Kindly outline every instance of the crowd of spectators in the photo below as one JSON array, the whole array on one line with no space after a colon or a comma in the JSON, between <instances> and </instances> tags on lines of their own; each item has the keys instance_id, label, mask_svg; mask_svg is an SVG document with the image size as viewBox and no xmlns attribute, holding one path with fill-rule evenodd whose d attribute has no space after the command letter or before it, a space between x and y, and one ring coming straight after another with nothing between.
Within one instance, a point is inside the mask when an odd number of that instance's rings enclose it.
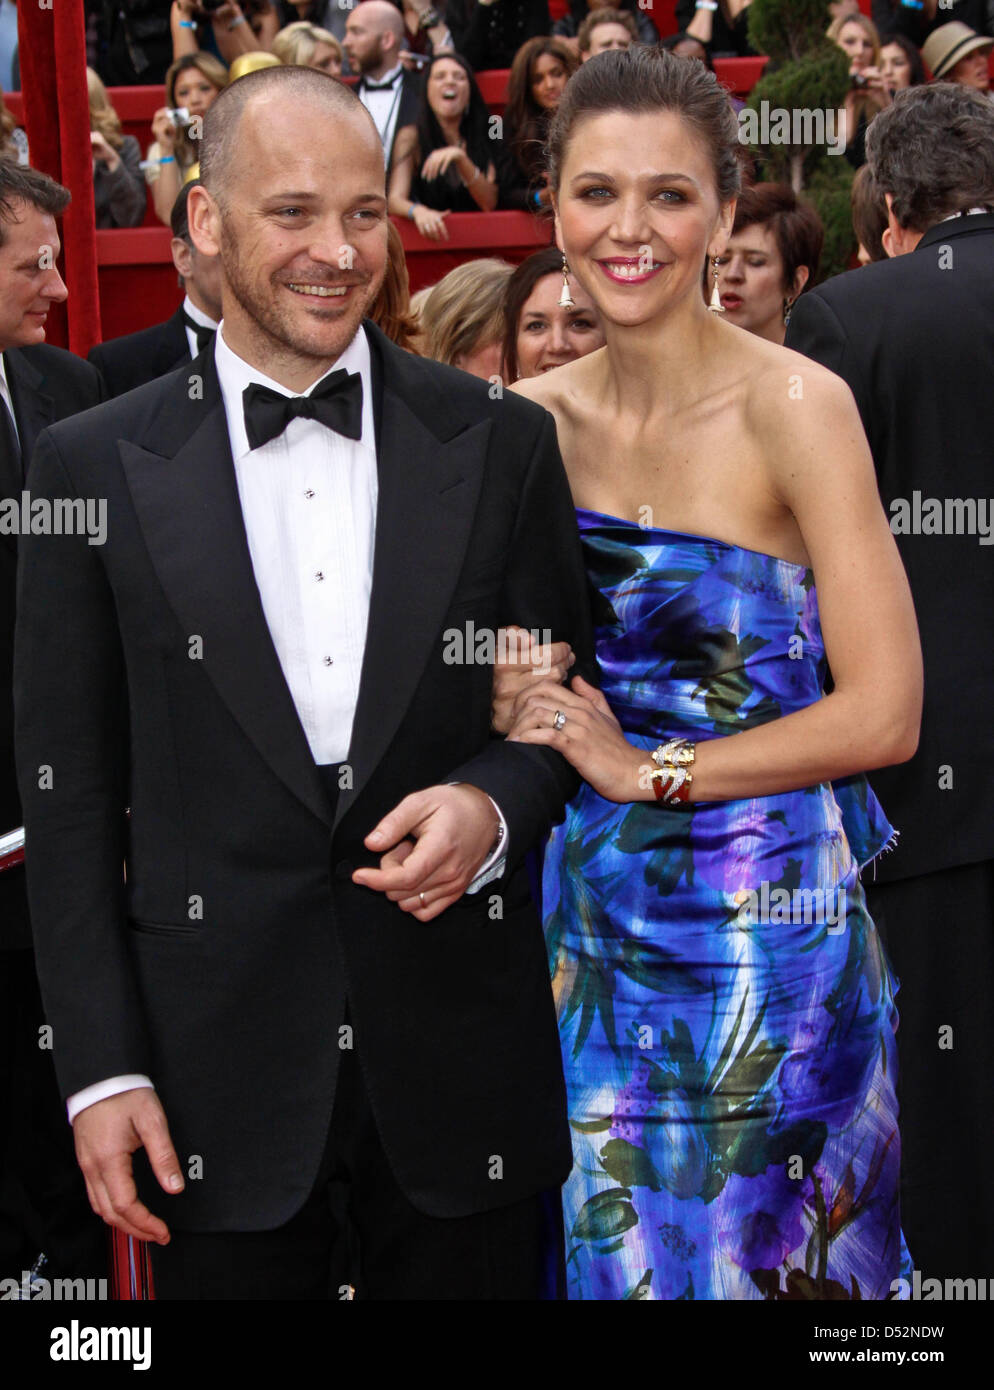
<instances>
[{"instance_id":1,"label":"crowd of spectators","mask_svg":"<svg viewBox=\"0 0 994 1390\"><path fill-rule=\"evenodd\" d=\"M312 67L351 82L376 123L384 149L389 210L396 219L408 219L427 241L445 241L459 213L523 209L542 217L552 212L543 153L548 126L573 71L605 50L660 42L678 57L714 68L713 58L750 56L749 0L677 0L657 30L652 8L633 0L175 0L168 6L151 0L87 0L88 81L97 227L130 227L154 217L169 226L180 192L198 173L197 143L205 114L220 91L244 72L274 62ZM839 113L847 160L854 166L853 221L861 262L889 255L886 208L863 167L868 126L901 89L938 79L989 91L989 56L994 44L994 0L834 0L826 5L826 34L849 58L850 85ZM517 268L484 255L409 302L400 238L396 237L397 274L391 276L389 317L404 345L490 376L500 361L511 376L535 374L600 345L597 316L578 285L568 311L557 304L558 252L540 252ZM781 342L791 303L817 278L823 231L812 207L786 187L765 182L762 162L743 153L743 193L723 271L723 305L731 320ZM155 111L145 157L134 137L123 133L107 87L162 84L166 102ZM0 0L0 78L17 82L16 26L9 25L12 0ZM27 138L0 102L0 156L28 162ZM505 105L495 113L488 108L477 79L481 70L508 69Z\"/></svg>"}]
</instances>

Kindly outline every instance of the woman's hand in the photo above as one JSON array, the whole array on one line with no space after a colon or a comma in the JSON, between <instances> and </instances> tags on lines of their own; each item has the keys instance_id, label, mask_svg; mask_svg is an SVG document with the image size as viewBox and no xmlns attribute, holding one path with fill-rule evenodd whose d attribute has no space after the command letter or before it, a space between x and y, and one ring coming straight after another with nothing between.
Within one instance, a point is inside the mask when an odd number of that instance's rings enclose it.
<instances>
[{"instance_id":1,"label":"woman's hand","mask_svg":"<svg viewBox=\"0 0 994 1390\"><path fill-rule=\"evenodd\" d=\"M506 741L541 745L557 749L601 796L612 802L624 803L647 799L645 791L640 791L640 773L650 762L647 752L630 744L601 692L577 675L570 690L547 680L522 694L515 703L513 723ZM565 722L558 731L553 724L557 711L565 715Z\"/></svg>"},{"instance_id":2,"label":"woman's hand","mask_svg":"<svg viewBox=\"0 0 994 1390\"><path fill-rule=\"evenodd\" d=\"M154 114L151 128L154 136L164 154L174 154L177 132L177 128L169 113L169 108L164 107L158 109Z\"/></svg>"},{"instance_id":3,"label":"woman's hand","mask_svg":"<svg viewBox=\"0 0 994 1390\"><path fill-rule=\"evenodd\" d=\"M429 208L422 204L415 204L413 220L419 232L428 239L437 240L449 240L448 234L444 220L448 215L448 210L440 211Z\"/></svg>"},{"instance_id":4,"label":"woman's hand","mask_svg":"<svg viewBox=\"0 0 994 1390\"><path fill-rule=\"evenodd\" d=\"M110 173L116 170L120 163L120 157L103 135L96 131L91 131L91 147L93 158L98 162L105 165Z\"/></svg>"},{"instance_id":5,"label":"woman's hand","mask_svg":"<svg viewBox=\"0 0 994 1390\"><path fill-rule=\"evenodd\" d=\"M438 177L446 171L452 163L458 161L465 178L472 173L472 164L462 149L457 146L445 146L434 150L429 154L422 165L421 176L427 181Z\"/></svg>"},{"instance_id":6,"label":"woman's hand","mask_svg":"<svg viewBox=\"0 0 994 1390\"><path fill-rule=\"evenodd\" d=\"M575 663L575 656L568 643L562 642L543 645L533 642L529 631L512 625L498 630L497 657L494 669L492 703L492 729L498 733L507 733L513 724L513 707L518 697L539 683L562 682L568 670Z\"/></svg>"},{"instance_id":7,"label":"woman's hand","mask_svg":"<svg viewBox=\"0 0 994 1390\"><path fill-rule=\"evenodd\" d=\"M862 76L866 79L866 83L863 92L882 108L891 104L892 98L890 90L887 86L878 68L871 66L862 70Z\"/></svg>"}]
</instances>

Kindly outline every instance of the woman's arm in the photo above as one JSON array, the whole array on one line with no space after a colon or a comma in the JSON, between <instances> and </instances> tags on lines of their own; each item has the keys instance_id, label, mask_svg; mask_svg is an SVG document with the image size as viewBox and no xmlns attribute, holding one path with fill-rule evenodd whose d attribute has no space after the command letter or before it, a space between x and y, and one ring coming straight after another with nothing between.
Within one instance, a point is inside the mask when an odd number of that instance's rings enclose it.
<instances>
[{"instance_id":1,"label":"woman's arm","mask_svg":"<svg viewBox=\"0 0 994 1390\"><path fill-rule=\"evenodd\" d=\"M173 0L170 12L170 26L173 49L173 60L197 52L199 47L197 37L197 23L195 13L196 5L195 0Z\"/></svg>"},{"instance_id":2,"label":"woman's arm","mask_svg":"<svg viewBox=\"0 0 994 1390\"><path fill-rule=\"evenodd\" d=\"M146 180L151 188L153 205L157 218L166 225L170 225L171 211L182 184L182 178L175 152L176 128L168 114L168 108L160 108L153 118L152 129L156 139L148 150L147 161L152 167L146 171Z\"/></svg>"},{"instance_id":3,"label":"woman's arm","mask_svg":"<svg viewBox=\"0 0 994 1390\"><path fill-rule=\"evenodd\" d=\"M388 184L388 211L392 216L405 217L412 221L423 236L433 240L448 240L448 235L444 221L448 211L440 211L412 201L410 195L414 172L420 155L416 127L408 126L400 128L395 139L393 163Z\"/></svg>"},{"instance_id":4,"label":"woman's arm","mask_svg":"<svg viewBox=\"0 0 994 1390\"><path fill-rule=\"evenodd\" d=\"M752 729L697 744L690 800L716 801L777 794L908 760L917 747L922 701L922 661L916 621L907 578L879 498L871 456L852 395L844 382L804 358L796 358L804 399L788 399L789 366L766 373L755 393L753 436L763 441L770 463L770 488L797 521L814 572L826 656L835 682L832 692L805 708ZM570 691L549 683L534 688L517 700L511 739L558 747L598 792L614 801L654 800L647 754L629 743L600 693L577 680ZM567 722L559 733L550 727L556 708L566 712Z\"/></svg>"},{"instance_id":5,"label":"woman's arm","mask_svg":"<svg viewBox=\"0 0 994 1390\"><path fill-rule=\"evenodd\" d=\"M108 197L107 208L110 226L120 228L136 227L143 221L147 204L146 185L140 169L140 147L133 136L125 136L115 165L104 165L102 179L105 193Z\"/></svg>"}]
</instances>

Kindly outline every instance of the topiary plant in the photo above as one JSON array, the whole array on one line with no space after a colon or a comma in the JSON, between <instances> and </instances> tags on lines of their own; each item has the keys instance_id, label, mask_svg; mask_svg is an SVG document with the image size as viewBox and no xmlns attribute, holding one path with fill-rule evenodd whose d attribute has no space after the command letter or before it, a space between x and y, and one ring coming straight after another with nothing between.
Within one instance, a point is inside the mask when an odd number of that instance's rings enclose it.
<instances>
[{"instance_id":1,"label":"topiary plant","mask_svg":"<svg viewBox=\"0 0 994 1390\"><path fill-rule=\"evenodd\" d=\"M850 208L850 195L854 171L839 146L837 121L849 86L849 59L843 50L825 36L829 21L828 0L751 0L748 23L749 40L755 50L769 56L766 71L749 95L746 112L756 113L751 122L744 112L740 119L745 137L752 126L758 127L760 139L748 141L771 179L790 183L797 194L804 193L819 212L826 229L819 280L844 271L855 247Z\"/></svg>"}]
</instances>

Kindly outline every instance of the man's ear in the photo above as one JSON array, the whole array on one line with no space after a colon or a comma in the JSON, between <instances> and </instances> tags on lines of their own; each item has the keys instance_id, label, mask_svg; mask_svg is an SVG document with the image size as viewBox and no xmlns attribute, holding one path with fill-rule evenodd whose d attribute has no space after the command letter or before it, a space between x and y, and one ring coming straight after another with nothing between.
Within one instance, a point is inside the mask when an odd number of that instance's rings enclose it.
<instances>
[{"instance_id":1,"label":"man's ear","mask_svg":"<svg viewBox=\"0 0 994 1390\"><path fill-rule=\"evenodd\" d=\"M185 280L190 278L193 268L193 254L189 245L183 238L173 237L171 244L171 253L174 266L181 278Z\"/></svg>"},{"instance_id":2,"label":"man's ear","mask_svg":"<svg viewBox=\"0 0 994 1390\"><path fill-rule=\"evenodd\" d=\"M190 236L194 245L202 254L214 256L220 254L220 213L215 201L204 187L198 184L191 188L188 196L187 213Z\"/></svg>"}]
</instances>

